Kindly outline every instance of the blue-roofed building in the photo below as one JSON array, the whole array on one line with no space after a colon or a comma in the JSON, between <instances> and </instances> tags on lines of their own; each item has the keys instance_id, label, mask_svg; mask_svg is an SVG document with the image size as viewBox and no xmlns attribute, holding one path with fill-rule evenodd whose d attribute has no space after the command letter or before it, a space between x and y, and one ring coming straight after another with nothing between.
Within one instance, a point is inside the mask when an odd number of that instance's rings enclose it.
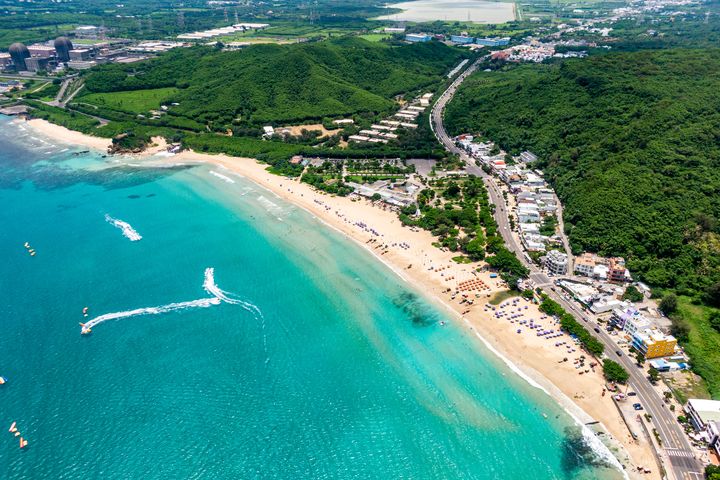
<instances>
[{"instance_id":1,"label":"blue-roofed building","mask_svg":"<svg viewBox=\"0 0 720 480\"><path fill-rule=\"evenodd\" d=\"M689 368L688 364L684 362L667 361L667 360L661 358L649 361L650 366L656 369L660 372L667 372L681 370L685 370Z\"/></svg>"},{"instance_id":2,"label":"blue-roofed building","mask_svg":"<svg viewBox=\"0 0 720 480\"><path fill-rule=\"evenodd\" d=\"M426 42L430 41L432 37L430 35L422 33L416 34L412 33L410 34L406 34L405 39L406 41L411 42Z\"/></svg>"},{"instance_id":3,"label":"blue-roofed building","mask_svg":"<svg viewBox=\"0 0 720 480\"><path fill-rule=\"evenodd\" d=\"M462 35L452 35L450 38L451 42L455 43L456 44L471 44L475 42L475 38Z\"/></svg>"},{"instance_id":4,"label":"blue-roofed building","mask_svg":"<svg viewBox=\"0 0 720 480\"><path fill-rule=\"evenodd\" d=\"M476 44L486 46L501 46L508 45L510 41L509 37L498 38L500 37L495 37L493 38L477 38L475 41Z\"/></svg>"}]
</instances>

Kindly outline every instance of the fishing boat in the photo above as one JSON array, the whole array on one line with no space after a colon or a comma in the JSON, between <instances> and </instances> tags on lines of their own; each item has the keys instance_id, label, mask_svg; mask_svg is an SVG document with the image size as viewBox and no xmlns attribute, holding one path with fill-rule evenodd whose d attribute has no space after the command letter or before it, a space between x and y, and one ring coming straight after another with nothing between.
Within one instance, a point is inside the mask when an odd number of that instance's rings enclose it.
<instances>
[{"instance_id":1,"label":"fishing boat","mask_svg":"<svg viewBox=\"0 0 720 480\"><path fill-rule=\"evenodd\" d=\"M9 430L9 432L13 432L17 431L16 424L16 422L13 422L10 427Z\"/></svg>"},{"instance_id":2,"label":"fishing boat","mask_svg":"<svg viewBox=\"0 0 720 480\"><path fill-rule=\"evenodd\" d=\"M22 449L26 447L28 443L29 442L22 437L20 437L20 440L19 447Z\"/></svg>"},{"instance_id":3,"label":"fishing boat","mask_svg":"<svg viewBox=\"0 0 720 480\"><path fill-rule=\"evenodd\" d=\"M6 377L0 376L0 385L2 385L6 383L8 381Z\"/></svg>"}]
</instances>

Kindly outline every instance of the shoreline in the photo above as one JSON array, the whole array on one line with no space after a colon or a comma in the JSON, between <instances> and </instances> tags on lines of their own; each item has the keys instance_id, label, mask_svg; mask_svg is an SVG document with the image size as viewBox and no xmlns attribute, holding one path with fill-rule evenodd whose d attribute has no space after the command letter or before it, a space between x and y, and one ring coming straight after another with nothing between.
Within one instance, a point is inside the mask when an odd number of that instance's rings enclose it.
<instances>
[{"instance_id":1,"label":"shoreline","mask_svg":"<svg viewBox=\"0 0 720 480\"><path fill-rule=\"evenodd\" d=\"M475 272L476 264L458 264L452 261L453 252L444 252L430 244L436 239L429 232L402 226L395 212L372 204L368 199L356 200L345 197L331 197L293 179L274 175L266 171L267 166L252 159L185 151L172 156L152 157L161 150L156 148L129 157L164 164L205 164L229 171L249 180L295 206L303 209L329 227L360 245L416 290L451 313L451 318L470 333L511 370L533 386L545 392L580 425L595 421L619 443L631 460L622 473L631 478L660 478L659 472L654 469L651 475L636 475L633 465L655 465L654 453L648 443L633 441L609 394L599 395L605 383L599 368L583 376L570 362L562 362L562 358L577 358L581 353L552 347L546 338L528 334L527 330L520 336L506 318L497 319L486 306L491 294L504 290L497 279L490 279L488 272ZM98 149L99 141L110 141L71 131L42 120L32 120L26 123L42 134L62 142ZM487 287L469 308L447 292L458 288L458 281L481 280ZM541 314L534 305L521 301L527 314L537 319ZM565 335L560 340L570 339Z\"/></svg>"},{"instance_id":2,"label":"shoreline","mask_svg":"<svg viewBox=\"0 0 720 480\"><path fill-rule=\"evenodd\" d=\"M99 150L106 154L108 148L112 143L111 139L96 137L68 129L62 126L54 124L42 119L31 119L27 120L14 120L14 122L27 125L36 131L40 134L69 145L79 145Z\"/></svg>"}]
</instances>

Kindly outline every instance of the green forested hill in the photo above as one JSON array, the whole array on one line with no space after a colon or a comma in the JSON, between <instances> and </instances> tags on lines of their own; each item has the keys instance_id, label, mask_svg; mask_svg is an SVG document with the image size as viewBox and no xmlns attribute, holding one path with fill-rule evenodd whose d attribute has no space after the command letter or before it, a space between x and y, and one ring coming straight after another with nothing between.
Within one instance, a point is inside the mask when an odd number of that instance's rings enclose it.
<instances>
[{"instance_id":1,"label":"green forested hill","mask_svg":"<svg viewBox=\"0 0 720 480\"><path fill-rule=\"evenodd\" d=\"M720 231L717 220L720 216L720 50L675 50L600 55L559 64L518 66L505 72L480 72L467 81L448 108L446 117L453 133L480 132L514 153L527 148L539 154L545 171L563 201L573 248L628 257L631 271L655 286L672 288L716 305L720 304Z\"/></svg>"},{"instance_id":2,"label":"green forested hill","mask_svg":"<svg viewBox=\"0 0 720 480\"><path fill-rule=\"evenodd\" d=\"M393 108L392 96L402 93L411 92L441 80L444 73L457 63L462 53L437 42L419 45L392 45L368 42L358 38L345 38L332 41L284 46L258 45L240 51L228 52L202 47L174 50L156 59L138 64L104 66L88 74L86 81L87 94L171 87L180 89L171 99L181 105L172 108L172 114L186 117L204 124L210 122L215 126L238 124L288 123L363 112L382 112Z\"/></svg>"}]
</instances>

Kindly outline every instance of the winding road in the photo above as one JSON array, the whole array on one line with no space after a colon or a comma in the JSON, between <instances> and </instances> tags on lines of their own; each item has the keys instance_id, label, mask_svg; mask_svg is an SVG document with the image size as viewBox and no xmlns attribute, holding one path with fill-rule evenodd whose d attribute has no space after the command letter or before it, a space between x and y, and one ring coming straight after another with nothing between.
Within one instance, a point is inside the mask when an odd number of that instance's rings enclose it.
<instances>
[{"instance_id":1,"label":"winding road","mask_svg":"<svg viewBox=\"0 0 720 480\"><path fill-rule=\"evenodd\" d=\"M621 353L617 345L606 331L600 328L596 336L603 344L608 357L622 365L630 373L629 388L637 393L637 399L652 418L649 430L655 429L661 441L662 449L659 453L666 468L670 465L670 473L676 480L700 480L704 478L702 463L695 458L695 453L676 417L676 413L670 411L659 394L648 381L643 369L639 368L631 358ZM463 149L459 148L448 134L443 123L444 110L464 80L474 72L488 56L479 58L463 71L441 95L433 106L430 118L430 126L439 142L450 152L457 155L465 162L467 174L482 178L492 202L496 207L494 215L500 232L508 249L514 252L530 271L530 278L536 286L543 288L549 297L561 304L565 310L574 315L578 321L596 326L597 319L591 315L582 312L579 306L552 289L553 282L541 269L527 259L521 246L513 235L509 222L508 206L498 186L496 179L476 165L474 160Z\"/></svg>"}]
</instances>

